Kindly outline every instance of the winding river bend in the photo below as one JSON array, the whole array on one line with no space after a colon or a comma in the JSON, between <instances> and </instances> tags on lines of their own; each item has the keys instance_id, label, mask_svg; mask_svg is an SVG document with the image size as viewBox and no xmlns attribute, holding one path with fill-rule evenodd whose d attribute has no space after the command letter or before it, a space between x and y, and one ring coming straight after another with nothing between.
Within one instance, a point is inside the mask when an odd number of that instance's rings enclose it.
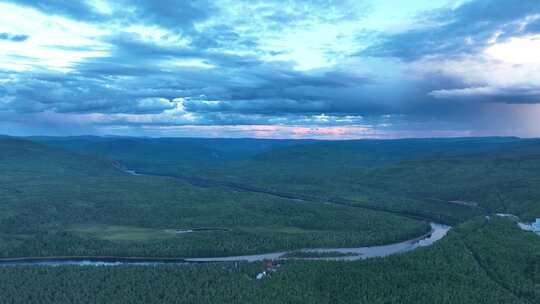
<instances>
[{"instance_id":1,"label":"winding river bend","mask_svg":"<svg viewBox=\"0 0 540 304\"><path fill-rule=\"evenodd\" d=\"M66 257L44 258L26 258L0 259L0 266L31 266L35 265L52 266L63 266L67 265L86 266L123 266L127 265L134 266L182 265L188 264L199 263L236 262L252 262L268 260L293 260L291 259L314 260L352 261L378 257L382 257L411 251L421 247L429 246L444 237L452 227L435 223L431 223L432 228L431 232L418 238L402 242L387 245L351 248L326 248L306 249L298 250L310 253L335 253L346 254L345 256L313 258L299 258L287 257L291 252L286 251L252 255L221 257L179 258L138 258L116 257Z\"/></svg>"},{"instance_id":2,"label":"winding river bend","mask_svg":"<svg viewBox=\"0 0 540 304\"><path fill-rule=\"evenodd\" d=\"M298 259L309 260L330 260L351 261L377 257L384 257L389 255L407 252L422 247L429 246L441 239L447 234L451 227L444 225L435 223L431 223L432 228L431 232L421 237L406 241L387 245L352 248L327 248L305 249L299 250L303 252L324 254L325 253L334 253L347 254L346 256L314 258L289 258L285 257L292 252L279 252L263 254L227 257L207 258L194 258L186 259L187 262L223 262L246 261L250 262L268 260Z\"/></svg>"},{"instance_id":3,"label":"winding river bend","mask_svg":"<svg viewBox=\"0 0 540 304\"><path fill-rule=\"evenodd\" d=\"M315 248L250 255L219 257L181 258L124 257L36 257L10 258L0 259L0 266L32 266L36 265L49 266L65 266L69 265L80 266L147 266L170 265L182 265L198 263L243 262L252 262L268 260L318 260L351 261L360 260L377 257L382 257L412 251L418 248L428 246L445 237L451 226L432 222L430 232L414 239L386 245L351 248ZM257 189L242 187L241 190L257 192L294 200L306 200L306 197L299 197ZM116 164L117 168L128 174L139 176L144 175L183 179L179 177L155 174L141 173ZM290 255L296 252L304 252L315 257L294 257ZM240 188L235 184L221 184L233 188ZM341 205L345 203L330 201L330 203ZM403 216L416 217L416 215L402 214ZM316 257L318 253L325 257ZM423 221L425 218L416 218ZM394 210L389 213L396 213ZM332 256L334 252L337 256ZM384 212L387 210L378 210Z\"/></svg>"}]
</instances>

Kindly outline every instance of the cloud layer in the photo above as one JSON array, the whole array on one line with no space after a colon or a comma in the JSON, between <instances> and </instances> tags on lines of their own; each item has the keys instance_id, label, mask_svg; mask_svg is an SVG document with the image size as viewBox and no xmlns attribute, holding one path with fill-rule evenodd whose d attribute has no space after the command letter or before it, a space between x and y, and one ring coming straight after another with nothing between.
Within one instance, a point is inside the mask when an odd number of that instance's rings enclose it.
<instances>
[{"instance_id":1,"label":"cloud layer","mask_svg":"<svg viewBox=\"0 0 540 304\"><path fill-rule=\"evenodd\" d=\"M231 136L343 138L422 136L507 135L539 136L540 127L530 115L539 112L540 94L540 2L533 0L514 2L499 0L448 1L435 7L431 1L414 1L398 9L405 14L390 17L397 8L388 1L161 1L146 0L114 1L0 0L0 16L6 24L0 35L0 134L81 134L85 133L166 136Z\"/></svg>"}]
</instances>

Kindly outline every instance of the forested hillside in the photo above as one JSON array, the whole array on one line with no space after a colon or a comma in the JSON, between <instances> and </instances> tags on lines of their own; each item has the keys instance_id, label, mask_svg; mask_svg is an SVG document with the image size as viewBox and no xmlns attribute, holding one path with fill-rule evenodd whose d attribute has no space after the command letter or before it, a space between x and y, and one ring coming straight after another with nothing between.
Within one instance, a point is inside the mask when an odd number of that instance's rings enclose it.
<instances>
[{"instance_id":1,"label":"forested hillside","mask_svg":"<svg viewBox=\"0 0 540 304\"><path fill-rule=\"evenodd\" d=\"M91 153L116 160L140 172L176 176L184 178L235 184L244 187L292 195L307 196L321 200L343 201L347 204L407 213L444 222L455 224L481 214L498 212L513 213L529 220L540 215L540 191L540 141L514 138L471 138L338 141L300 141L217 139L141 139L121 138L99 139L108 143L99 145L99 151L85 148L97 139L73 138L69 139L39 138L42 143L86 154ZM168 155L156 154L153 158L139 151L159 147ZM134 149L116 148L130 146L130 142L137 142ZM234 151L235 158L222 151ZM168 149L164 149L169 143L175 143Z\"/></svg>"},{"instance_id":2,"label":"forested hillside","mask_svg":"<svg viewBox=\"0 0 540 304\"><path fill-rule=\"evenodd\" d=\"M111 158L78 153L21 139L5 138L0 140L0 167L2 171L0 189L0 257L101 256L192 257L203 256L221 256L289 250L310 247L344 247L383 244L413 238L430 230L427 223L380 212L313 202L303 202L245 191L237 191L217 185L197 185L177 179L146 176L135 176L125 173L115 166ZM218 228L178 234L175 230L189 230L193 228Z\"/></svg>"}]
</instances>

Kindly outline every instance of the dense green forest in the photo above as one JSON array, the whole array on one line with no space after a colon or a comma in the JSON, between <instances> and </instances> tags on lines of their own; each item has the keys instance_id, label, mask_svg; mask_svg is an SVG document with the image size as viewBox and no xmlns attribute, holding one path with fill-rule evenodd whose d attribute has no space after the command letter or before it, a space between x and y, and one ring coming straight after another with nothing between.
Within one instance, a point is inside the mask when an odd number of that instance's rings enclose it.
<instances>
[{"instance_id":1,"label":"dense green forest","mask_svg":"<svg viewBox=\"0 0 540 304\"><path fill-rule=\"evenodd\" d=\"M385 244L414 238L428 232L430 220L455 226L447 236L433 245L404 254L353 262L281 260L276 270L261 280L255 278L264 268L263 263L223 263L147 266L88 267L74 266L0 266L0 303L513 303L538 303L540 286L540 236L517 228L516 218L500 218L494 213L513 213L525 222L540 217L540 141L509 138L437 139L376 141L311 141L228 139L175 139L78 137L66 138L37 137L31 138L1 137L0 145L0 257L110 256L141 257L180 257L223 256L289 250L291 257L316 257L296 249L320 247L350 247ZM131 175L124 168L133 169L144 175Z\"/></svg>"},{"instance_id":2,"label":"dense green forest","mask_svg":"<svg viewBox=\"0 0 540 304\"><path fill-rule=\"evenodd\" d=\"M4 257L73 255L103 255L185 257L235 255L312 247L344 247L382 244L412 238L429 230L427 220L455 225L479 215L499 212L515 214L528 221L540 215L539 193L540 141L511 138L443 139L376 141L310 141L231 139L171 139L78 137L65 138L43 137L25 139L5 137L0 140L1 198L3 203L0 207L0 255ZM173 230L215 226L225 230L175 234ZM122 166L153 175L132 176L121 171Z\"/></svg>"},{"instance_id":3,"label":"dense green forest","mask_svg":"<svg viewBox=\"0 0 540 304\"><path fill-rule=\"evenodd\" d=\"M0 143L0 169L3 173L0 177L0 257L55 256L131 256L176 257L219 256L278 251L311 247L344 247L383 244L413 238L430 230L426 223L379 212L313 202L302 202L244 191L236 191L220 186L197 186L177 179L129 175L115 168L109 159L81 155L19 139L2 139ZM220 231L196 231L192 233L175 234L175 230L206 227L224 228Z\"/></svg>"},{"instance_id":4,"label":"dense green forest","mask_svg":"<svg viewBox=\"0 0 540 304\"><path fill-rule=\"evenodd\" d=\"M288 261L281 264L276 271L262 280L255 280L256 274L264 269L262 263L214 264L175 266L140 267L48 267L44 266L22 267L0 267L1 303L45 304L50 303L286 303L504 303L537 303L540 296L540 237L532 233L519 230L514 222L505 219L491 218L477 218L452 230L448 236L434 245L410 253L388 257L355 262Z\"/></svg>"},{"instance_id":5,"label":"dense green forest","mask_svg":"<svg viewBox=\"0 0 540 304\"><path fill-rule=\"evenodd\" d=\"M97 137L47 138L42 137L32 139L48 145L82 153L113 159L141 172L178 176L192 182L213 181L266 190L287 194L313 197L320 200L333 199L357 206L382 208L451 224L457 224L480 214L499 212L515 214L529 221L540 215L540 206L537 202L540 195L540 140L511 138L479 138L325 141L258 140L250 139L179 139L101 138Z\"/></svg>"}]
</instances>

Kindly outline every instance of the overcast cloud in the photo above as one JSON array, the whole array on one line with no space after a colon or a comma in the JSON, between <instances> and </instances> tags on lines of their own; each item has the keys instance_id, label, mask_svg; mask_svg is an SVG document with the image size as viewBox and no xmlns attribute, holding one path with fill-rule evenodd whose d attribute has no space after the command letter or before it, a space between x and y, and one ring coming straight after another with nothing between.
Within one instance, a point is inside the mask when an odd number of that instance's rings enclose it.
<instances>
[{"instance_id":1,"label":"overcast cloud","mask_svg":"<svg viewBox=\"0 0 540 304\"><path fill-rule=\"evenodd\" d=\"M514 135L540 137L540 0L475 0L411 1L374 0L260 1L157 1L151 0L121 1L0 0L0 133L17 135L48 134L55 135L104 134L160 136L289 137L336 138Z\"/></svg>"}]
</instances>

